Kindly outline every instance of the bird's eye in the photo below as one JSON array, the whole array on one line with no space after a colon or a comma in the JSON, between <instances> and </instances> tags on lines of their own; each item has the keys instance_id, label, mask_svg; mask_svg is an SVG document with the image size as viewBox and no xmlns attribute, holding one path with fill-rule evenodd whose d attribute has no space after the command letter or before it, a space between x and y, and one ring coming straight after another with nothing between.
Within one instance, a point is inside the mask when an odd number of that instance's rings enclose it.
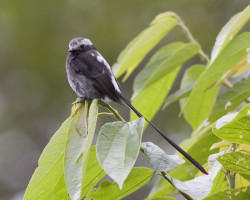
<instances>
[{"instance_id":1,"label":"bird's eye","mask_svg":"<svg viewBox=\"0 0 250 200\"><path fill-rule=\"evenodd\" d=\"M81 46L80 44L81 49L84 49L85 47L86 46L82 44Z\"/></svg>"}]
</instances>

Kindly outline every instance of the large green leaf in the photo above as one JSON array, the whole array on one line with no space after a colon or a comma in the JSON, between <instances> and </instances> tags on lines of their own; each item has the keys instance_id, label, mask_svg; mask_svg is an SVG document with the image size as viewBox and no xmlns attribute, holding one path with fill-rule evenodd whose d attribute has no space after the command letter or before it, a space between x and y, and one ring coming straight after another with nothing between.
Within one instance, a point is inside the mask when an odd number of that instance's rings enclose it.
<instances>
[{"instance_id":1,"label":"large green leaf","mask_svg":"<svg viewBox=\"0 0 250 200\"><path fill-rule=\"evenodd\" d=\"M89 109L87 127L87 135L83 150L82 163L82 167L81 186L81 198L85 195L84 192L84 188L86 187L87 179L88 176L86 172L91 150L91 147L94 136L96 125L97 120L98 116L98 100L96 99L94 99L91 104Z\"/></svg>"},{"instance_id":2,"label":"large green leaf","mask_svg":"<svg viewBox=\"0 0 250 200\"><path fill-rule=\"evenodd\" d=\"M57 132L53 136L48 144L43 151L39 159L38 166L33 175L30 181L25 193L24 200L42 200L47 199L57 186L60 182L63 177L63 160L65 144L68 131L68 128L72 118L70 117L64 122Z\"/></svg>"},{"instance_id":3,"label":"large green leaf","mask_svg":"<svg viewBox=\"0 0 250 200\"><path fill-rule=\"evenodd\" d=\"M178 24L177 20L174 17L170 16L169 17L158 21L146 29L130 42L127 46L121 53L118 58L116 63L113 66L113 71L115 75L117 78L127 71L127 73L125 77L125 80L130 75L137 66L147 54L148 52L152 50L159 41L167 34Z\"/></svg>"},{"instance_id":4,"label":"large green leaf","mask_svg":"<svg viewBox=\"0 0 250 200\"><path fill-rule=\"evenodd\" d=\"M157 68L154 72L149 78L146 83L144 87L148 87L154 83L158 81L162 78L168 73L169 73L174 70L177 66L180 66L191 58L198 53L200 48L199 44L195 43L188 43L183 45L179 48L174 51L169 58L163 61Z\"/></svg>"},{"instance_id":5,"label":"large green leaf","mask_svg":"<svg viewBox=\"0 0 250 200\"><path fill-rule=\"evenodd\" d=\"M96 151L95 146L92 146L91 149L86 171L86 174L84 184L81 193L81 198L82 198L97 184L101 181L101 180L106 174L99 164L99 163L96 156ZM59 200L57 199L63 200L67 200L71 198L68 196L68 192L66 186L64 178L64 176L62 176L62 177L49 197L50 200Z\"/></svg>"},{"instance_id":6,"label":"large green leaf","mask_svg":"<svg viewBox=\"0 0 250 200\"><path fill-rule=\"evenodd\" d=\"M192 120L192 125L194 129L198 128L198 127L208 116L215 102L216 97L218 92L219 86L215 85L215 84L226 72L237 64L241 59L247 55L247 49L250 45L250 33L243 33L232 40L224 49L220 54L214 61L213 63L209 65L199 78L196 83L189 97L185 103L184 112L190 117L186 118L190 120L190 119L197 118L194 120ZM203 107L202 107L202 102L204 94L210 90L214 91L209 97L210 103ZM200 115L200 109L196 109L200 104L203 110L202 115Z\"/></svg>"},{"instance_id":7,"label":"large green leaf","mask_svg":"<svg viewBox=\"0 0 250 200\"><path fill-rule=\"evenodd\" d=\"M180 66L190 58L198 52L198 45L193 43L184 44L184 43L177 42L169 45L165 46L156 53L152 58L147 65L137 76L134 83L134 93L132 97L132 103L138 110L143 111L143 115L148 119L151 120L160 108L165 98L172 86L180 69ZM135 119L136 115L131 111L131 120ZM154 81L154 76L160 78L156 81ZM159 71L161 76L159 77Z\"/></svg>"},{"instance_id":8,"label":"large green leaf","mask_svg":"<svg viewBox=\"0 0 250 200\"><path fill-rule=\"evenodd\" d=\"M216 159L225 167L225 168L234 172L241 174L250 175L250 155L240 152L233 152L231 153L227 153L223 155Z\"/></svg>"},{"instance_id":9,"label":"large green leaf","mask_svg":"<svg viewBox=\"0 0 250 200\"><path fill-rule=\"evenodd\" d=\"M144 118L140 118L131 122L117 122L107 123L103 125L99 133L97 140L97 157L101 165L104 170L111 178L117 182L120 188L122 188L123 183L126 179L132 168L135 162L138 155L140 149L141 137L145 121Z\"/></svg>"},{"instance_id":10,"label":"large green leaf","mask_svg":"<svg viewBox=\"0 0 250 200\"><path fill-rule=\"evenodd\" d=\"M250 109L250 105L248 104L238 113L232 113L224 116L218 120L216 124L216 128L213 129L214 134L220 138L227 141L235 143L250 145L250 118L246 115L248 115Z\"/></svg>"},{"instance_id":11,"label":"large green leaf","mask_svg":"<svg viewBox=\"0 0 250 200\"><path fill-rule=\"evenodd\" d=\"M140 167L134 167L126 180L123 185L122 189L119 189L119 187L117 183L112 183L107 180L101 183L99 188L98 189L94 189L88 193L86 200L93 200L91 199L98 200L116 200L121 199L126 196L132 193L140 188L148 182L150 181L153 173L151 169Z\"/></svg>"},{"instance_id":12,"label":"large green leaf","mask_svg":"<svg viewBox=\"0 0 250 200\"><path fill-rule=\"evenodd\" d=\"M88 103L89 102L85 101L85 105L81 104L76 114L73 118L70 126L66 144L64 162L64 168L65 180L68 193L72 200L76 200L80 199L82 195L81 193L83 189L86 175L86 171L89 158L90 150L93 138L97 118L98 110L98 100L94 99L90 106L88 119L87 117L87 113L84 108L88 108ZM88 120L88 123L85 121Z\"/></svg>"},{"instance_id":13,"label":"large green leaf","mask_svg":"<svg viewBox=\"0 0 250 200\"><path fill-rule=\"evenodd\" d=\"M185 161L178 156L176 155L168 155L160 148L156 145L150 142L145 142L141 144L141 149L142 147L143 152L148 158L152 167L153 167L154 173L165 172L169 171L175 168L179 165L184 163Z\"/></svg>"},{"instance_id":14,"label":"large green leaf","mask_svg":"<svg viewBox=\"0 0 250 200\"><path fill-rule=\"evenodd\" d=\"M240 30L248 21L250 17L250 5L249 5L242 11L233 16L222 29L218 35L216 39L216 42L211 53L211 61L212 63L215 59L223 49L227 46L230 41Z\"/></svg>"},{"instance_id":15,"label":"large green leaf","mask_svg":"<svg viewBox=\"0 0 250 200\"><path fill-rule=\"evenodd\" d=\"M65 181L68 193L71 199L74 200L80 199L81 186L82 168L82 154L85 142L85 137L84 137L78 133L76 123L76 116L74 116L71 123L66 143L64 161L64 169ZM84 106L81 106L80 110L83 110ZM87 130L86 128L86 133L83 134L87 136Z\"/></svg>"},{"instance_id":16,"label":"large green leaf","mask_svg":"<svg viewBox=\"0 0 250 200\"><path fill-rule=\"evenodd\" d=\"M204 120L208 114L208 112L209 112L207 108L212 107L210 106L214 104L215 98L215 94L217 94L217 92L218 88L213 88L204 92L203 95L200 95L196 97L196 106L194 106L193 111L194 112L187 112L184 108L183 113L185 118L193 128L195 130L200 126L199 130L201 128L202 128L200 125ZM188 70L187 69L182 79L180 88L182 89L186 87L187 86L193 85L199 77L204 71L205 70L205 66L201 65L193 65L195 66L191 66ZM184 98L180 100L180 105L183 110L184 105L187 99L188 98Z\"/></svg>"},{"instance_id":17,"label":"large green leaf","mask_svg":"<svg viewBox=\"0 0 250 200\"><path fill-rule=\"evenodd\" d=\"M246 99L250 96L250 77L243 79L233 85L233 87L227 90L220 96L219 97L208 119L209 122L212 122L216 120L224 115L228 112L233 109L240 104Z\"/></svg>"}]
</instances>

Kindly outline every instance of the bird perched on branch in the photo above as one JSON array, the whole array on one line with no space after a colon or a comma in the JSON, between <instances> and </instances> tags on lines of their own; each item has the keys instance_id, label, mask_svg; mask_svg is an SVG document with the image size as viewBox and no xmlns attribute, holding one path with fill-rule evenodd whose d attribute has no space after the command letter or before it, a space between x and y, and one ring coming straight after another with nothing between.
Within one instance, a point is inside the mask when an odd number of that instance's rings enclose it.
<instances>
[{"instance_id":1,"label":"bird perched on branch","mask_svg":"<svg viewBox=\"0 0 250 200\"><path fill-rule=\"evenodd\" d=\"M110 67L106 60L102 56L97 50L93 43L88 39L79 37L72 40L69 44L69 52L66 63L66 68L68 80L70 85L75 92L81 100L76 103L82 103L85 99L92 100L96 98L100 100L107 101L112 101L120 103L124 103L139 117L144 117L147 122L167 141L177 150L202 172L207 175L207 173L201 165L182 149L164 134L153 124L148 120L135 108L131 104L122 94L121 88Z\"/></svg>"}]
</instances>

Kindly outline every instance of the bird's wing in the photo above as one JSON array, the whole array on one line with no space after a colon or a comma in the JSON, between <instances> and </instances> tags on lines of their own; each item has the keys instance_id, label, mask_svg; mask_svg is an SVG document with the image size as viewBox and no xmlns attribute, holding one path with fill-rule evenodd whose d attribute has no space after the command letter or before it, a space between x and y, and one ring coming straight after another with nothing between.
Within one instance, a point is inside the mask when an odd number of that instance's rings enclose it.
<instances>
[{"instance_id":1,"label":"bird's wing","mask_svg":"<svg viewBox=\"0 0 250 200\"><path fill-rule=\"evenodd\" d=\"M92 51L87 53L81 54L76 58L74 67L76 72L86 76L87 77L93 80L93 84L96 89L103 97L108 96L111 100L115 101L119 101L119 96L117 96L117 92L121 92L120 86L113 74L110 67L106 61L99 53L95 51Z\"/></svg>"}]
</instances>

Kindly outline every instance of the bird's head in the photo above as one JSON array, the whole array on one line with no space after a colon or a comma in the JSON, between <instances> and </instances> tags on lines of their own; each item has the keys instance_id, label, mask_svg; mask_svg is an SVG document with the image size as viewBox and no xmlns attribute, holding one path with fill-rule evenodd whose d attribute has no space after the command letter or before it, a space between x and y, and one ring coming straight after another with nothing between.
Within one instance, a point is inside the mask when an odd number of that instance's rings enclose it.
<instances>
[{"instance_id":1,"label":"bird's head","mask_svg":"<svg viewBox=\"0 0 250 200\"><path fill-rule=\"evenodd\" d=\"M69 46L69 52L81 52L89 49L94 48L94 47L93 43L88 39L79 37L78 38L74 38L74 39L70 41Z\"/></svg>"}]
</instances>

